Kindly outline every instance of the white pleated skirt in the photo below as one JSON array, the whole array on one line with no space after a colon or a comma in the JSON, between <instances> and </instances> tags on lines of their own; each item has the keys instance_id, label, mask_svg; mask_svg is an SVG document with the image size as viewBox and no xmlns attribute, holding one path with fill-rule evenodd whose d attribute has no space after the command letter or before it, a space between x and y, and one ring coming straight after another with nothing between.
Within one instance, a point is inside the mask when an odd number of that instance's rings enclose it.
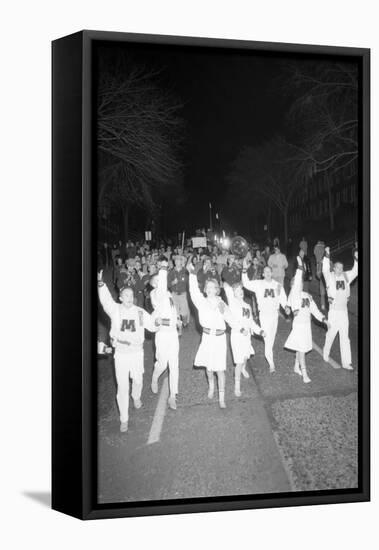
<instances>
[{"instance_id":1,"label":"white pleated skirt","mask_svg":"<svg viewBox=\"0 0 379 550\"><path fill-rule=\"evenodd\" d=\"M216 372L225 371L226 369L226 354L227 350L226 343L226 334L217 336L203 333L200 345L195 358L194 364L195 366L204 367L208 370Z\"/></svg>"},{"instance_id":2,"label":"white pleated skirt","mask_svg":"<svg viewBox=\"0 0 379 550\"><path fill-rule=\"evenodd\" d=\"M284 345L285 348L292 350L306 353L312 350L313 346L312 338L311 325L310 321L308 322L297 322L296 317L293 322L292 330L287 339Z\"/></svg>"},{"instance_id":3,"label":"white pleated skirt","mask_svg":"<svg viewBox=\"0 0 379 550\"><path fill-rule=\"evenodd\" d=\"M232 330L231 335L231 346L232 350L233 360L235 364L241 364L245 362L250 356L255 354L254 349L251 344L251 334L246 335L246 336L237 331Z\"/></svg>"}]
</instances>

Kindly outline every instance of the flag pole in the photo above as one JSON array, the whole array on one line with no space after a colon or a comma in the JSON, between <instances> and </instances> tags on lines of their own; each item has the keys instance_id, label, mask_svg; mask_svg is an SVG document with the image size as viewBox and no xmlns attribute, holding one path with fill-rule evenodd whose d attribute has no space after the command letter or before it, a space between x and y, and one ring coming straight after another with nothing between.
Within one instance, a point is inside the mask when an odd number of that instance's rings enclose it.
<instances>
[{"instance_id":1,"label":"flag pole","mask_svg":"<svg viewBox=\"0 0 379 550\"><path fill-rule=\"evenodd\" d=\"M213 229L212 224L212 206L210 202L209 203L209 210L210 226L210 231L214 230Z\"/></svg>"},{"instance_id":2,"label":"flag pole","mask_svg":"<svg viewBox=\"0 0 379 550\"><path fill-rule=\"evenodd\" d=\"M184 252L184 244L185 232L183 229L182 238L182 256Z\"/></svg>"}]
</instances>

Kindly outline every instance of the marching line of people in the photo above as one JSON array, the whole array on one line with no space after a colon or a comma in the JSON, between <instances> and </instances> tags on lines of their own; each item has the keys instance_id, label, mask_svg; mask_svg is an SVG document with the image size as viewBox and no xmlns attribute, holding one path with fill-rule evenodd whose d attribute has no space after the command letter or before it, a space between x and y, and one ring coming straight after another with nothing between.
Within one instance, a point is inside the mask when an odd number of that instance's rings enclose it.
<instances>
[{"instance_id":1,"label":"marching line of people","mask_svg":"<svg viewBox=\"0 0 379 550\"><path fill-rule=\"evenodd\" d=\"M271 374L276 370L273 353L278 324L280 307L288 318L292 315L292 329L284 345L287 349L295 352L294 371L302 377L304 383L310 383L305 360L306 354L312 350L311 316L326 325L327 329L323 351L323 359L328 362L331 347L335 338L339 333L342 368L352 371L347 303L350 295L350 285L358 275L358 251L354 251L354 264L352 270L344 271L342 263L335 262L331 271L329 247L325 247L322 268L329 305L329 318L318 309L312 297L304 288L304 281L307 268L301 253L297 258L297 267L288 298L281 282L273 278L272 267L267 264L263 269L262 278L249 278L250 260L246 257L242 263L242 272L237 276L232 264L222 281L207 269L199 278L194 256L190 254L184 267L186 259L180 254L174 258L175 266L170 269L167 257L162 255L158 258L157 269L149 276L151 313L140 306L135 287L127 285L119 289L119 301L115 301L103 279L103 270L98 271L98 291L100 303L111 321L110 336L114 357L118 404L120 416L120 430L125 433L128 428L130 379L132 384L131 393L135 409L140 409L144 370L144 349L145 329L155 334L155 360L151 382L151 391L157 394L160 375L168 368L169 380L168 406L174 411L177 407L176 400L179 382L179 339L183 328L189 324L190 312L187 290L192 304L196 308L201 329L201 341L194 360L194 366L206 369L209 399L214 398L216 377L218 389L218 400L220 408L225 408L225 373L227 365L227 327L230 327L230 342L234 366L234 392L237 397L241 396L241 375L248 378L246 363L255 352L251 343L251 335L256 334L263 338L265 356ZM254 294L259 324L251 306L245 299L244 288Z\"/></svg>"}]
</instances>

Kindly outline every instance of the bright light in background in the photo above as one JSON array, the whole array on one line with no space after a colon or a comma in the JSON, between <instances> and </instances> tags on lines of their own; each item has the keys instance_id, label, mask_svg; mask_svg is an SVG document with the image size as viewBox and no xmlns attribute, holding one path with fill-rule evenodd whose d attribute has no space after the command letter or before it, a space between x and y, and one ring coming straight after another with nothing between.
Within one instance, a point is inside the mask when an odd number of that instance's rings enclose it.
<instances>
[{"instance_id":1,"label":"bright light in background","mask_svg":"<svg viewBox=\"0 0 379 550\"><path fill-rule=\"evenodd\" d=\"M225 237L226 238L220 238L220 243L225 249L229 249L231 243L229 238Z\"/></svg>"}]
</instances>

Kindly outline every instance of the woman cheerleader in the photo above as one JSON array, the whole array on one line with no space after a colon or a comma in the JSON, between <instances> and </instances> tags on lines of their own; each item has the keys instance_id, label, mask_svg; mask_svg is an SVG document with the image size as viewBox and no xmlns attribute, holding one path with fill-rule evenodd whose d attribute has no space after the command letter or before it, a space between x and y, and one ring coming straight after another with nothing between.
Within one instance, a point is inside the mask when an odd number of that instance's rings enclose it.
<instances>
[{"instance_id":1,"label":"woman cheerleader","mask_svg":"<svg viewBox=\"0 0 379 550\"><path fill-rule=\"evenodd\" d=\"M233 317L240 323L241 329L232 328L231 333L231 345L233 357L235 365L235 394L237 397L241 396L240 383L242 373L246 379L250 377L246 369L246 364L251 355L255 354L254 350L251 344L251 336L253 332L265 338L265 332L255 322L253 318L251 306L244 299L244 293L242 283L236 283L232 287L224 282L224 288L230 310Z\"/></svg>"},{"instance_id":2,"label":"woman cheerleader","mask_svg":"<svg viewBox=\"0 0 379 550\"><path fill-rule=\"evenodd\" d=\"M225 408L225 376L227 351L226 340L226 320L232 327L237 325L232 317L230 311L225 303L219 296L220 289L217 280L210 279L206 281L204 289L205 296L201 292L199 288L194 266L190 258L187 264L187 269L189 273L189 287L191 299L198 311L200 324L202 327L202 337L200 345L195 358L194 365L206 368L209 387L208 398L213 398L214 392L214 373L217 373L219 394L219 404L220 408Z\"/></svg>"},{"instance_id":3,"label":"woman cheerleader","mask_svg":"<svg viewBox=\"0 0 379 550\"><path fill-rule=\"evenodd\" d=\"M303 277L304 267L301 259L298 255L297 260L297 268L288 300L286 311L288 315L292 309L293 315L293 321L292 330L287 339L284 345L285 348L296 351L294 372L302 376L304 384L312 381L307 373L305 358L306 353L312 350L313 344L312 345L311 315L321 322L325 323L329 330L330 326L325 316L318 309L310 294L303 291Z\"/></svg>"}]
</instances>

